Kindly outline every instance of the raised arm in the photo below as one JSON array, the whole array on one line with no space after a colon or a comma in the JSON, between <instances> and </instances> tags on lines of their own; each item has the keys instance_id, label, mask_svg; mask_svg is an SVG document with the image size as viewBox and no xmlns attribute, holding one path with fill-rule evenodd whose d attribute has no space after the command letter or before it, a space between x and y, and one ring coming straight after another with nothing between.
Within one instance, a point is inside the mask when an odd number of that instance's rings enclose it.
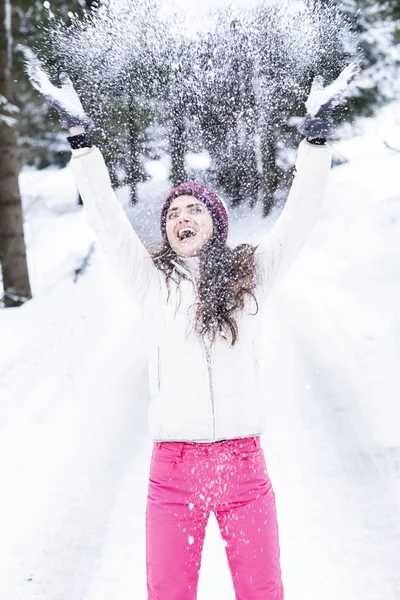
<instances>
[{"instance_id":1,"label":"raised arm","mask_svg":"<svg viewBox=\"0 0 400 600\"><path fill-rule=\"evenodd\" d=\"M264 243L259 245L256 252L256 258L261 272L262 286L265 295L281 282L299 253L318 217L320 208L327 186L331 164L332 153L330 147L323 145L314 145L304 139L299 146L294 180L284 208Z\"/></svg>"},{"instance_id":2,"label":"raised arm","mask_svg":"<svg viewBox=\"0 0 400 600\"><path fill-rule=\"evenodd\" d=\"M92 125L91 119L86 115L79 98L68 75L60 75L61 87L57 87L52 84L34 53L25 49L27 73L32 84L59 113L62 120L69 129L71 134L70 140L73 155L71 165L84 206L88 221L112 265L125 284L129 292L140 305L152 305L154 300L159 298L163 285L162 273L155 267L151 257L135 233L112 188L107 168L100 152L96 147L92 147L88 133Z\"/></svg>"},{"instance_id":3,"label":"raised arm","mask_svg":"<svg viewBox=\"0 0 400 600\"><path fill-rule=\"evenodd\" d=\"M321 78L315 78L306 104L307 114L299 129L307 137L299 146L295 170L295 175L289 195L282 213L273 227L265 242L257 248L256 255L261 275L262 291L267 294L282 281L299 253L318 217L327 186L331 167L332 153L330 147L326 145L326 139L331 137L333 129L332 109L344 101L349 83L353 80L358 71L357 65L348 65L331 85L323 87Z\"/></svg>"},{"instance_id":4,"label":"raised arm","mask_svg":"<svg viewBox=\"0 0 400 600\"><path fill-rule=\"evenodd\" d=\"M163 285L162 274L155 266L152 259L135 232L113 190L108 171L101 153L97 147L72 149L72 156L71 165L83 203L88 223L95 233L100 244L115 270L125 284L129 292L139 304L144 306L147 302L151 305L159 298Z\"/></svg>"}]
</instances>

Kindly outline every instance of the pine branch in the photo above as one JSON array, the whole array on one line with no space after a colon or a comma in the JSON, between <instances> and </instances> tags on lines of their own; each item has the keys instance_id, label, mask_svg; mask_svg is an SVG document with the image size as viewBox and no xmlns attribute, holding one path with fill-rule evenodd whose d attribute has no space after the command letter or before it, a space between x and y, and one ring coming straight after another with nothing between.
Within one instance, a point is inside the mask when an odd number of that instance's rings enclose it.
<instances>
[{"instance_id":1,"label":"pine branch","mask_svg":"<svg viewBox=\"0 0 400 600\"><path fill-rule=\"evenodd\" d=\"M389 144L384 140L383 139L383 143L386 148L396 153L400 153L400 148L398 148L394 147Z\"/></svg>"},{"instance_id":2,"label":"pine branch","mask_svg":"<svg viewBox=\"0 0 400 600\"><path fill-rule=\"evenodd\" d=\"M83 259L83 260L80 266L74 270L74 283L76 283L77 282L79 277L84 274L86 270L88 265L90 264L90 260L95 248L95 244L93 243L92 243Z\"/></svg>"}]
</instances>

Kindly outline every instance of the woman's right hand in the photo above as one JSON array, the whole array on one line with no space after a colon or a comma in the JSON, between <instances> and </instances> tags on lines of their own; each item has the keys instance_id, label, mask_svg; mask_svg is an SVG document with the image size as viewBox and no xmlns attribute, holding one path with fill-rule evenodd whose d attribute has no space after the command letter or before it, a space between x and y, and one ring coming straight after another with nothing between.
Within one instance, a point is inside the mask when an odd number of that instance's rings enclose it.
<instances>
[{"instance_id":1,"label":"woman's right hand","mask_svg":"<svg viewBox=\"0 0 400 600\"><path fill-rule=\"evenodd\" d=\"M313 81L309 95L306 104L307 113L305 118L298 129L304 136L311 137L328 138L332 137L334 127L333 110L336 106L345 103L348 92L349 85L355 78L359 72L359 65L356 63L352 63L344 68L338 77L330 84L324 87L322 78L317 76Z\"/></svg>"},{"instance_id":2,"label":"woman's right hand","mask_svg":"<svg viewBox=\"0 0 400 600\"><path fill-rule=\"evenodd\" d=\"M35 53L27 47L21 47L25 57L25 61L26 69L30 82L35 89L40 92L45 99L47 103L57 110L63 123L68 127L72 135L76 135L92 129L93 123L91 119L85 112L71 80L67 73L61 73L59 77L61 82L61 87L57 87L53 85Z\"/></svg>"}]
</instances>

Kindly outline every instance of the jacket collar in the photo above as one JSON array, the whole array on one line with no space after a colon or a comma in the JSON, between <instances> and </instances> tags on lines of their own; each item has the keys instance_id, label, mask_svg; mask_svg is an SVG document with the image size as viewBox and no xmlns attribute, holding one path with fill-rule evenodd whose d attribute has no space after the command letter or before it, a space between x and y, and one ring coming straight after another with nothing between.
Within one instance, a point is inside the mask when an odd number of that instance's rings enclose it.
<instances>
[{"instance_id":1,"label":"jacket collar","mask_svg":"<svg viewBox=\"0 0 400 600\"><path fill-rule=\"evenodd\" d=\"M196 284L196 274L192 271L194 271L194 268L190 269L190 263L189 266L184 263L188 262L184 260L181 262L177 260L173 260L172 262L176 270L178 271L191 281L192 281L193 284ZM198 265L196 265L197 267L198 269Z\"/></svg>"},{"instance_id":2,"label":"jacket collar","mask_svg":"<svg viewBox=\"0 0 400 600\"><path fill-rule=\"evenodd\" d=\"M195 284L195 281L192 275L189 270L178 262L174 260L171 261L177 271L178 271L182 274L187 278L192 281L193 284Z\"/></svg>"}]
</instances>

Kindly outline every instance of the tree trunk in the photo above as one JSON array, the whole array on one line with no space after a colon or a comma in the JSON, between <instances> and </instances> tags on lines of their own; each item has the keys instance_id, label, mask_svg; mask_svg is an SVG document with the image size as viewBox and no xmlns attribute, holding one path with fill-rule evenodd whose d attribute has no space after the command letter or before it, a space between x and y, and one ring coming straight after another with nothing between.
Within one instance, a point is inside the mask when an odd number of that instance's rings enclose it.
<instances>
[{"instance_id":1,"label":"tree trunk","mask_svg":"<svg viewBox=\"0 0 400 600\"><path fill-rule=\"evenodd\" d=\"M130 201L132 205L136 204L138 200L137 191L137 186L141 179L141 172L139 160L139 135L140 131L138 125L138 121L137 112L135 108L135 100L132 94L129 100L128 115L129 145L129 159L127 180L130 187Z\"/></svg>"},{"instance_id":2,"label":"tree trunk","mask_svg":"<svg viewBox=\"0 0 400 600\"><path fill-rule=\"evenodd\" d=\"M246 195L249 200L250 208L254 208L258 200L260 188L260 174L258 168L257 159L256 135L255 130L252 130L248 140L247 171L247 182Z\"/></svg>"},{"instance_id":3,"label":"tree trunk","mask_svg":"<svg viewBox=\"0 0 400 600\"><path fill-rule=\"evenodd\" d=\"M262 170L261 187L263 207L263 217L268 216L274 204L274 196L279 183L279 171L276 162L276 138L270 130L261 133L261 148Z\"/></svg>"},{"instance_id":4,"label":"tree trunk","mask_svg":"<svg viewBox=\"0 0 400 600\"><path fill-rule=\"evenodd\" d=\"M22 209L18 178L19 170L16 136L12 114L7 114L8 110L5 101L12 102L11 55L11 6L9 0L0 0L0 99L5 106L5 110L0 108L0 258L3 281L4 295L4 306L9 307L19 306L32 297L27 266L25 242L24 238Z\"/></svg>"},{"instance_id":5,"label":"tree trunk","mask_svg":"<svg viewBox=\"0 0 400 600\"><path fill-rule=\"evenodd\" d=\"M256 139L255 120L251 112L249 110L249 115L245 115L243 122L245 141L243 148L243 153L240 170L241 176L241 193L243 200L249 203L250 208L254 208L258 198L260 183L260 175L257 166Z\"/></svg>"},{"instance_id":6,"label":"tree trunk","mask_svg":"<svg viewBox=\"0 0 400 600\"><path fill-rule=\"evenodd\" d=\"M172 167L171 168L171 179L174 187L182 183L186 180L185 163L185 129L183 109L180 102L175 102L172 107L170 138L170 151Z\"/></svg>"},{"instance_id":7,"label":"tree trunk","mask_svg":"<svg viewBox=\"0 0 400 600\"><path fill-rule=\"evenodd\" d=\"M258 198L260 186L260 175L258 171L257 161L256 140L256 113L257 107L255 94L254 81L255 76L253 63L249 58L246 49L248 45L247 37L245 37L242 44L241 71L240 79L241 83L242 103L242 135L244 139L243 151L244 153L242 167L243 174L242 179L242 194L252 209L255 205Z\"/></svg>"},{"instance_id":8,"label":"tree trunk","mask_svg":"<svg viewBox=\"0 0 400 600\"><path fill-rule=\"evenodd\" d=\"M246 198L245 191L246 178L245 151L243 140L241 140L238 132L241 124L238 124L234 133L234 141L231 147L231 152L226 156L228 160L225 164L226 177L226 181L228 184L228 192L231 197L231 206L234 207L241 205Z\"/></svg>"}]
</instances>

